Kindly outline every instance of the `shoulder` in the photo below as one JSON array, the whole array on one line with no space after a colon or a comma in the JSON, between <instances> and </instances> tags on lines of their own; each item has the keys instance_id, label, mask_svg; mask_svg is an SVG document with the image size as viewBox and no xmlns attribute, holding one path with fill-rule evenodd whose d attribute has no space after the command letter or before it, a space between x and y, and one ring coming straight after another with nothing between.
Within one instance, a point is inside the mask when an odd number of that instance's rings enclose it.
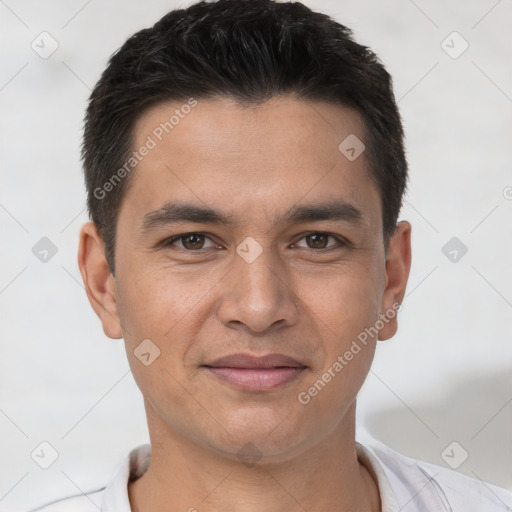
<instances>
[{"instance_id":1,"label":"shoulder","mask_svg":"<svg viewBox=\"0 0 512 512\"><path fill-rule=\"evenodd\" d=\"M32 509L28 512L97 512L101 510L107 510L117 512L130 512L130 506L128 492L128 482L141 476L148 469L151 458L151 444L144 444L132 449L119 466L117 470L109 482L100 488L84 493L77 494L66 498L59 499L35 509Z\"/></svg>"},{"instance_id":2,"label":"shoulder","mask_svg":"<svg viewBox=\"0 0 512 512\"><path fill-rule=\"evenodd\" d=\"M364 443L364 447L377 459L384 472L404 511L417 510L411 506L407 507L408 502L414 501L420 511L422 506L427 506L435 502L444 505L444 510L455 512L502 512L512 510L512 492L494 485L485 482L477 478L472 478L454 470L408 457L375 440Z\"/></svg>"},{"instance_id":3,"label":"shoulder","mask_svg":"<svg viewBox=\"0 0 512 512\"><path fill-rule=\"evenodd\" d=\"M105 489L104 487L103 488L86 493L72 496L59 499L36 509L32 509L28 512L96 512L100 511Z\"/></svg>"}]
</instances>

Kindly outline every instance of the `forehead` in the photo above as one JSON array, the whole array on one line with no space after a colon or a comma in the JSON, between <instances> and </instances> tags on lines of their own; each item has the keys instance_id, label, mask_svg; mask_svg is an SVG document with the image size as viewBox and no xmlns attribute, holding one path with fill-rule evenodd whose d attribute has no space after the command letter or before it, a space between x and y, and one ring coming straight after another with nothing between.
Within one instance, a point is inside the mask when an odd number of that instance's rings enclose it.
<instances>
[{"instance_id":1,"label":"forehead","mask_svg":"<svg viewBox=\"0 0 512 512\"><path fill-rule=\"evenodd\" d=\"M311 157L317 160L322 151L326 157L339 157L339 143L349 135L355 135L362 141L365 137L363 124L360 114L351 108L324 102L315 102L283 95L256 105L240 106L231 98L191 100L158 104L141 115L135 125L135 146L143 145L148 136L152 138L159 148L180 145L183 153L195 153L197 157L206 156L212 161L234 157L241 153L247 156L266 158L260 151L264 148L276 150L289 160L294 150L298 157ZM224 153L211 154L210 149L215 147L225 149ZM202 151L204 146L207 155Z\"/></svg>"},{"instance_id":2,"label":"forehead","mask_svg":"<svg viewBox=\"0 0 512 512\"><path fill-rule=\"evenodd\" d=\"M359 114L349 108L322 102L313 102L286 96L270 100L255 106L239 106L234 100L225 98L159 104L143 114L136 123L134 133L134 150L139 152L144 146L152 148L138 162L122 207L135 208L141 216L173 200L198 202L217 207L221 204L226 211L237 211L242 215L258 214L260 218L280 215L279 204L286 210L303 200L310 203L316 200L341 199L357 205L362 211L374 209L380 203L377 190L369 172L369 164L364 151L355 160L352 153L346 153L347 144L360 151L365 139L364 125Z\"/></svg>"}]
</instances>

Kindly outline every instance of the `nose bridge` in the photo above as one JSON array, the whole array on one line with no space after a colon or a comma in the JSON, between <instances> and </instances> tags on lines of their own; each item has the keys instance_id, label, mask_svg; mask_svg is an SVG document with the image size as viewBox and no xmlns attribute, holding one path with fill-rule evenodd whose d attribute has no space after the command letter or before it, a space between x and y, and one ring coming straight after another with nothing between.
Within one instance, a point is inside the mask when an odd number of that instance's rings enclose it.
<instances>
[{"instance_id":1,"label":"nose bridge","mask_svg":"<svg viewBox=\"0 0 512 512\"><path fill-rule=\"evenodd\" d=\"M262 301L269 303L276 300L281 293L282 281L284 275L279 276L279 264L276 257L271 253L271 249L267 248L260 253L253 261L247 261L242 258L235 265L238 278L242 284L243 296L246 300L258 302Z\"/></svg>"},{"instance_id":2,"label":"nose bridge","mask_svg":"<svg viewBox=\"0 0 512 512\"><path fill-rule=\"evenodd\" d=\"M275 323L290 325L298 319L298 313L290 283L287 283L288 275L278 255L274 254L271 247L267 245L263 246L253 239L245 239L237 248L237 253L234 258L229 289L223 298L221 307L219 311L222 323L236 325L244 324L253 331L261 332L269 328Z\"/></svg>"}]
</instances>

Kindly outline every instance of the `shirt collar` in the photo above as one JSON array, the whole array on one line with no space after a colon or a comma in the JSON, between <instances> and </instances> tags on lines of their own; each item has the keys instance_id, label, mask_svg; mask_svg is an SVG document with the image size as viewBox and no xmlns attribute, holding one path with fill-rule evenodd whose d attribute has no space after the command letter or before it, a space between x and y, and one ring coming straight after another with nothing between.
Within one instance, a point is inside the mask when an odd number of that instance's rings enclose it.
<instances>
[{"instance_id":1,"label":"shirt collar","mask_svg":"<svg viewBox=\"0 0 512 512\"><path fill-rule=\"evenodd\" d=\"M144 444L130 451L128 456L118 468L113 478L105 489L101 509L102 512L131 512L128 491L128 483L135 480L144 474L148 469L151 459L151 444ZM356 443L356 449L358 458L363 465L368 469L377 483L381 502L382 512L394 512L399 509L397 499L383 468L378 459L372 452L359 443Z\"/></svg>"},{"instance_id":2,"label":"shirt collar","mask_svg":"<svg viewBox=\"0 0 512 512\"><path fill-rule=\"evenodd\" d=\"M131 512L128 491L128 483L135 480L144 474L147 470L151 460L151 444L144 444L130 451L128 456L119 467L114 477L105 489L101 509L102 512Z\"/></svg>"}]
</instances>

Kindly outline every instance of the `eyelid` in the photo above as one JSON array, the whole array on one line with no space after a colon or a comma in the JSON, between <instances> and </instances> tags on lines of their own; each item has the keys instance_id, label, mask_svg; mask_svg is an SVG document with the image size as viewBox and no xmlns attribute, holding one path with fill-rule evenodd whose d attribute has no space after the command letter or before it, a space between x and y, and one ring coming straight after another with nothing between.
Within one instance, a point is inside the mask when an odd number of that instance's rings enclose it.
<instances>
[{"instance_id":1,"label":"eyelid","mask_svg":"<svg viewBox=\"0 0 512 512\"><path fill-rule=\"evenodd\" d=\"M303 239L310 235L316 234L334 238L338 243L337 247L347 246L351 245L349 241L340 235L329 232L323 231L313 230L301 234L292 245L293 246ZM317 249L308 247L299 247L306 249L318 252L323 251L330 249L336 248L336 246L327 246L329 247Z\"/></svg>"},{"instance_id":2,"label":"eyelid","mask_svg":"<svg viewBox=\"0 0 512 512\"><path fill-rule=\"evenodd\" d=\"M351 245L349 241L340 235L323 231L313 230L311 231L305 232L299 235L295 242L291 243L292 247L296 245L300 241L310 235L314 234L323 235L335 239L337 243L337 246L329 246L325 248L319 248L301 247L299 248L311 250L317 252L325 251L329 249ZM191 235L199 235L203 236L217 246L221 245L214 241L209 233L192 231L172 236L162 241L160 245L164 248L171 246L174 246L179 250L190 253L195 253L213 248L211 247L196 249L188 249L175 246L175 242L179 241L181 239Z\"/></svg>"},{"instance_id":3,"label":"eyelid","mask_svg":"<svg viewBox=\"0 0 512 512\"><path fill-rule=\"evenodd\" d=\"M179 241L179 240L191 235L199 235L203 236L217 246L219 245L214 241L208 233L193 231L179 234L168 238L162 241L160 245L164 248L166 248L170 246L174 246L178 249L190 253L195 253L206 249L210 249L213 247L209 247L200 249L190 249L182 248L175 246L175 242Z\"/></svg>"}]
</instances>

